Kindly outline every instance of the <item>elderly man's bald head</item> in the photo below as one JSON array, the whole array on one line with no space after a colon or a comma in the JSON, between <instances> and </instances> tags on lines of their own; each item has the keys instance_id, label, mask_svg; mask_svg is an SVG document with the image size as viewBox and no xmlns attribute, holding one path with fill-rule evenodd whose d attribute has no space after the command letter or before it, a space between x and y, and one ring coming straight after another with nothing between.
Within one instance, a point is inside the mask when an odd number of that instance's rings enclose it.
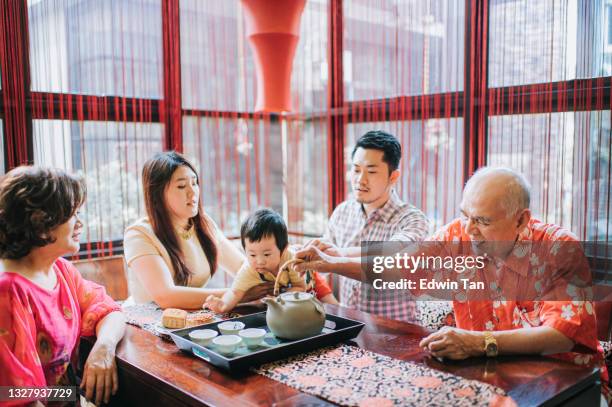
<instances>
[{"instance_id":1,"label":"elderly man's bald head","mask_svg":"<svg viewBox=\"0 0 612 407\"><path fill-rule=\"evenodd\" d=\"M513 216L523 209L528 209L530 204L530 186L526 179L519 173L509 168L499 167L482 167L473 174L466 184L464 189L463 196L465 201L467 196L474 197L481 196L496 201L505 210L507 218Z\"/></svg>"}]
</instances>

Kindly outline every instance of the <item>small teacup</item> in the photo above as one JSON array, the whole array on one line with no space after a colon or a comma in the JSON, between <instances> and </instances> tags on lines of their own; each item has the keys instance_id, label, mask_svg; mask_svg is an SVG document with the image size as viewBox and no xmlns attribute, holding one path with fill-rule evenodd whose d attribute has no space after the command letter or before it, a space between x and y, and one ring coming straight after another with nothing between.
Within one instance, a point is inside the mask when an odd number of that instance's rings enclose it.
<instances>
[{"instance_id":1,"label":"small teacup","mask_svg":"<svg viewBox=\"0 0 612 407\"><path fill-rule=\"evenodd\" d=\"M248 348L255 348L261 344L267 332L265 329L257 328L250 328L239 331L239 335L243 340Z\"/></svg>"},{"instance_id":2,"label":"small teacup","mask_svg":"<svg viewBox=\"0 0 612 407\"><path fill-rule=\"evenodd\" d=\"M230 354L234 352L238 346L242 341L240 337L236 335L222 335L213 339L212 342L216 347L219 352L223 354Z\"/></svg>"},{"instance_id":3,"label":"small teacup","mask_svg":"<svg viewBox=\"0 0 612 407\"><path fill-rule=\"evenodd\" d=\"M193 341L199 344L204 346L209 344L213 338L214 338L218 335L217 331L210 329L202 329L200 330L194 330L189 333L189 338Z\"/></svg>"},{"instance_id":4,"label":"small teacup","mask_svg":"<svg viewBox=\"0 0 612 407\"><path fill-rule=\"evenodd\" d=\"M245 328L245 324L239 321L228 321L217 324L217 327L221 333L221 334L226 335L237 335L239 331Z\"/></svg>"}]
</instances>

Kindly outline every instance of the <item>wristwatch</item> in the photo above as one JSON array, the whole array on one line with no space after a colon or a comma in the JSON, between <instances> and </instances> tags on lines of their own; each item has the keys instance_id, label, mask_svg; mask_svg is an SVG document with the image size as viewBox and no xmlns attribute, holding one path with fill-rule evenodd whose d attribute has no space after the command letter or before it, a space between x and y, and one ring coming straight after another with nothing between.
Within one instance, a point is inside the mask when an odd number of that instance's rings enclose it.
<instances>
[{"instance_id":1,"label":"wristwatch","mask_svg":"<svg viewBox=\"0 0 612 407\"><path fill-rule=\"evenodd\" d=\"M498 346L497 341L494 337L492 333L493 332L487 331L485 332L484 333L484 350L487 357L496 357L498 354Z\"/></svg>"}]
</instances>

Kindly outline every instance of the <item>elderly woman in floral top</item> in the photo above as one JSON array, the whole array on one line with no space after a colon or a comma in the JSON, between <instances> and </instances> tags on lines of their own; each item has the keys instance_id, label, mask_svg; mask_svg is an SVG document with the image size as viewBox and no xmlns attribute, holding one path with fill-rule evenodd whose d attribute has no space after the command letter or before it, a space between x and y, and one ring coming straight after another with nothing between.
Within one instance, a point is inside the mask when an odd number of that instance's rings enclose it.
<instances>
[{"instance_id":1,"label":"elderly woman in floral top","mask_svg":"<svg viewBox=\"0 0 612 407\"><path fill-rule=\"evenodd\" d=\"M30 167L19 167L6 174L0 183L0 310L0 386L47 386L72 384L69 375L71 360L80 337L96 335L97 339L87 359L81 385L86 391L86 397L99 403L108 402L112 393L116 392L118 383L115 359L115 350L125 331L125 320L118 305L106 294L104 288L82 278L74 266L60 256L71 255L78 251L82 225L77 213L85 198L85 188L81 179L59 170Z\"/></svg>"}]
</instances>

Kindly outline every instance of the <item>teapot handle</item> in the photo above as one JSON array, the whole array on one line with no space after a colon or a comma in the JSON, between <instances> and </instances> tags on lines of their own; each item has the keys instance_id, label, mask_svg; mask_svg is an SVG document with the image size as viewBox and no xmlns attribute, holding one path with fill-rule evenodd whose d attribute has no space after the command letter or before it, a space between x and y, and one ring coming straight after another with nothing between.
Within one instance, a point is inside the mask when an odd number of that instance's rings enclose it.
<instances>
[{"instance_id":1,"label":"teapot handle","mask_svg":"<svg viewBox=\"0 0 612 407\"><path fill-rule=\"evenodd\" d=\"M316 311L323 315L325 315L325 310L323 305L314 295L311 299L315 307Z\"/></svg>"},{"instance_id":2,"label":"teapot handle","mask_svg":"<svg viewBox=\"0 0 612 407\"><path fill-rule=\"evenodd\" d=\"M296 264L303 262L303 260L301 259L291 259L286 262L280 267L275 280L274 289L274 296L278 296L280 288L280 279L283 273L286 272L288 273L292 267L293 268Z\"/></svg>"}]
</instances>

